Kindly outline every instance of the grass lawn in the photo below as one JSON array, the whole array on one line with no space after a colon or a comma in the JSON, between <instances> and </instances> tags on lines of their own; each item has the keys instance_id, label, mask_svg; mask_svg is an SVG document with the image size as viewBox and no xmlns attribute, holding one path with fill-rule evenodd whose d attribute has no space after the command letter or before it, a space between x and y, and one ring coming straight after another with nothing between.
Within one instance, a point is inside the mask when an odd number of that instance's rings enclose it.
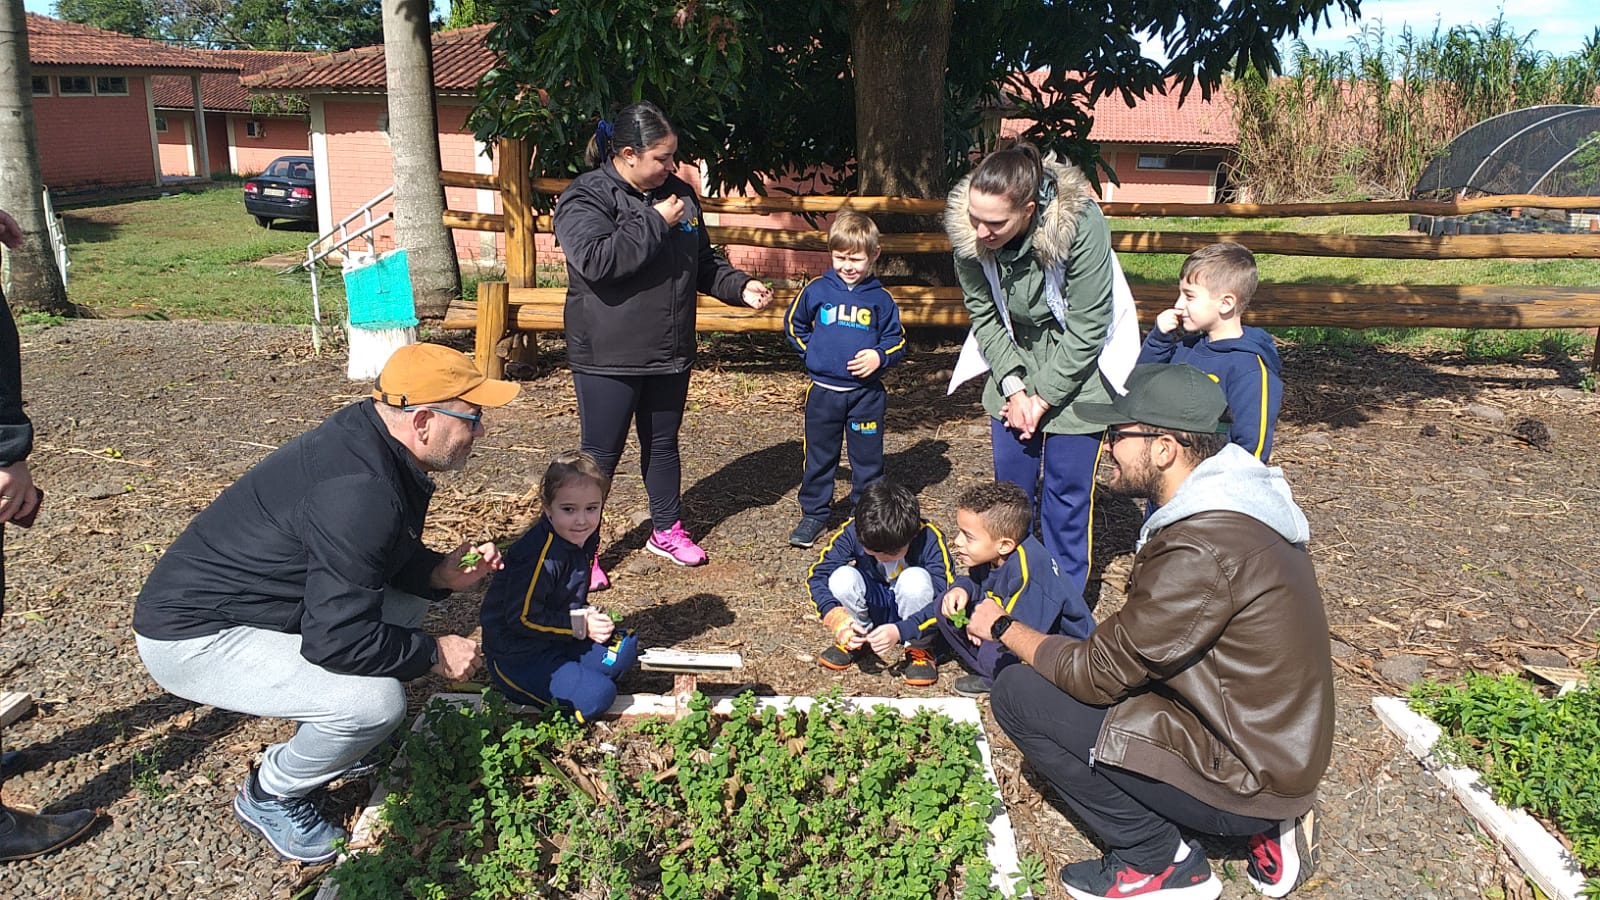
<instances>
[{"instance_id":1,"label":"grass lawn","mask_svg":"<svg viewBox=\"0 0 1600 900\"><path fill-rule=\"evenodd\" d=\"M277 274L289 264L257 265L259 261L280 254L302 254L317 232L311 223L277 222L271 230L260 228L244 210L241 186L232 183L199 193L180 193L157 199L67 210L64 215L71 265L68 284L69 299L101 316L183 319L226 319L286 324L312 321L310 276L301 269L290 275ZM339 322L344 308L344 288L338 270L324 268L318 276L325 322Z\"/></svg>"}]
</instances>

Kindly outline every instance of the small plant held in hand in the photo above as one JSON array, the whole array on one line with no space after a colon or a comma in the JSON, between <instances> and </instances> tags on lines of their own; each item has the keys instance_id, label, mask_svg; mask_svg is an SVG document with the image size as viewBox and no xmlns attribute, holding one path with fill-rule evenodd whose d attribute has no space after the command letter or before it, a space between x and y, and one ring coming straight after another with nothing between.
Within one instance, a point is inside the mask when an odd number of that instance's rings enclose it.
<instances>
[{"instance_id":1,"label":"small plant held in hand","mask_svg":"<svg viewBox=\"0 0 1600 900\"><path fill-rule=\"evenodd\" d=\"M965 629L970 621L970 617L966 609L958 609L955 613L950 616L950 623L959 629Z\"/></svg>"},{"instance_id":2,"label":"small plant held in hand","mask_svg":"<svg viewBox=\"0 0 1600 900\"><path fill-rule=\"evenodd\" d=\"M458 564L460 568L464 570L469 569L481 562L483 558L482 554L476 551L469 551L462 556Z\"/></svg>"}]
</instances>

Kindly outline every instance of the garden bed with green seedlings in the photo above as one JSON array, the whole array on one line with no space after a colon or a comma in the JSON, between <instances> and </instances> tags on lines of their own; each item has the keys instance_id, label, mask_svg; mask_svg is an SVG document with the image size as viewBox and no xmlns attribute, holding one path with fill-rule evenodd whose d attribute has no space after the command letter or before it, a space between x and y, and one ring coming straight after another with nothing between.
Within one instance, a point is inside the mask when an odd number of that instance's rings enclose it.
<instances>
[{"instance_id":1,"label":"garden bed with green seedlings","mask_svg":"<svg viewBox=\"0 0 1600 900\"><path fill-rule=\"evenodd\" d=\"M331 874L318 898L381 900L398 897L814 898L836 900L840 893L878 898L1011 898L1043 890L1043 863L1017 860L1009 821L1000 802L975 703L961 699L758 698L750 693L716 703L697 693L682 719L648 716L581 726L565 716L519 716L493 691L481 695L441 695L429 703L409 736L387 790L358 825L350 854ZM670 699L622 698L612 711L671 709Z\"/></svg>"},{"instance_id":2,"label":"garden bed with green seedlings","mask_svg":"<svg viewBox=\"0 0 1600 900\"><path fill-rule=\"evenodd\" d=\"M1418 681L1407 698L1377 698L1373 704L1380 717L1459 799L1485 829L1500 841L1545 894L1557 900L1600 897L1600 697L1593 684L1598 668L1591 666L1585 675L1558 690L1541 687L1513 672L1496 676L1470 672L1461 682Z\"/></svg>"}]
</instances>

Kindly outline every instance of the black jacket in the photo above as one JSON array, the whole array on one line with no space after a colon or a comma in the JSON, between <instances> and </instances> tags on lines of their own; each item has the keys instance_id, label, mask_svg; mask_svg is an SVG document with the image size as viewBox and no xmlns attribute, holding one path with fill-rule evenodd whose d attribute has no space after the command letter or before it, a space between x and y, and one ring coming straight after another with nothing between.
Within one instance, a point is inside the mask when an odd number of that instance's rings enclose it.
<instances>
[{"instance_id":1,"label":"black jacket","mask_svg":"<svg viewBox=\"0 0 1600 900\"><path fill-rule=\"evenodd\" d=\"M697 198L688 184L675 176L647 195L632 188L608 162L576 178L559 199L554 216L554 230L567 262L568 286L564 320L570 369L577 372L607 375L677 374L689 370L695 356L697 290L735 306L742 304L741 293L750 278L712 250ZM682 198L687 211L680 225L669 226L652 205L674 194Z\"/></svg>"},{"instance_id":2,"label":"black jacket","mask_svg":"<svg viewBox=\"0 0 1600 900\"><path fill-rule=\"evenodd\" d=\"M20 337L8 304L0 294L0 463L9 464L25 460L32 450L33 428L24 411L21 393L20 358ZM0 555L0 612L3 612L3 601L5 584L3 555ZM0 544L3 544L4 525L0 525Z\"/></svg>"},{"instance_id":3,"label":"black jacket","mask_svg":"<svg viewBox=\"0 0 1600 900\"><path fill-rule=\"evenodd\" d=\"M405 447L391 437L370 400L349 406L274 451L222 493L196 517L160 559L141 590L132 620L136 633L154 640L179 640L209 635L240 625L302 635L301 655L315 665L344 674L412 679L429 671L436 646L433 636L380 621L385 586L438 600L449 592L429 587L430 575L443 557L419 541L434 486Z\"/></svg>"}]
</instances>

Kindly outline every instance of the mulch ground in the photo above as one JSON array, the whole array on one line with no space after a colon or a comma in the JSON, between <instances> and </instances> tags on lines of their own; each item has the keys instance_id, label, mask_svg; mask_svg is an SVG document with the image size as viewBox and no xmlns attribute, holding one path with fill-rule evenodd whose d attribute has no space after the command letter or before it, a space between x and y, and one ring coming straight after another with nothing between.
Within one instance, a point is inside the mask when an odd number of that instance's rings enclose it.
<instances>
[{"instance_id":1,"label":"mulch ground","mask_svg":"<svg viewBox=\"0 0 1600 900\"><path fill-rule=\"evenodd\" d=\"M232 819L227 803L255 754L293 727L193 706L156 688L138 661L128 620L143 577L196 511L267 452L362 394L337 351L314 356L305 330L254 325L83 321L24 334L25 391L38 434L33 466L49 497L35 529L7 531L9 588L0 647L0 684L38 696L38 711L5 731L6 745L28 751L27 770L6 782L7 803L60 809L98 805L109 814L87 842L47 858L8 866L0 897L296 897L320 872L283 863ZM1595 657L1600 571L1593 554L1600 527L1600 398L1578 390L1584 362L1559 358L1473 364L1447 356L1284 347L1286 393L1275 452L1310 520L1338 675L1339 739L1323 793L1325 853L1321 875L1297 897L1531 897L1519 873L1370 714L1371 697L1399 692L1414 678L1575 663ZM769 338L728 337L709 341L693 385L684 436L686 520L713 560L698 570L677 569L642 551L648 525L634 451L624 459L608 511L606 561L616 585L597 602L626 614L650 645L741 652L746 663L735 684L794 695L838 685L853 696L943 696L958 673L947 665L933 688L908 688L893 671L827 673L813 659L824 643L803 590L811 553L786 547L801 464L802 374L785 347ZM536 513L532 487L548 458L577 444L577 412L558 343L546 342L540 364L520 368L524 399L493 413L470 468L442 480L426 537L433 545L518 535ZM986 424L973 387L943 396L955 344L925 339L889 378L887 472L918 491L926 516L948 525L960 490L990 476ZM991 722L1000 782L1023 846L1054 867L1094 853ZM1090 589L1102 613L1119 603L1139 514L1131 503L1102 498L1097 508L1095 580ZM1242 845L1205 844L1230 898L1254 896L1243 880ZM480 592L457 596L435 611L430 628L473 632ZM330 793L329 813L353 817L368 786L348 783ZM636 674L624 689L665 693L668 679ZM417 705L442 686L430 677L410 688Z\"/></svg>"}]
</instances>

